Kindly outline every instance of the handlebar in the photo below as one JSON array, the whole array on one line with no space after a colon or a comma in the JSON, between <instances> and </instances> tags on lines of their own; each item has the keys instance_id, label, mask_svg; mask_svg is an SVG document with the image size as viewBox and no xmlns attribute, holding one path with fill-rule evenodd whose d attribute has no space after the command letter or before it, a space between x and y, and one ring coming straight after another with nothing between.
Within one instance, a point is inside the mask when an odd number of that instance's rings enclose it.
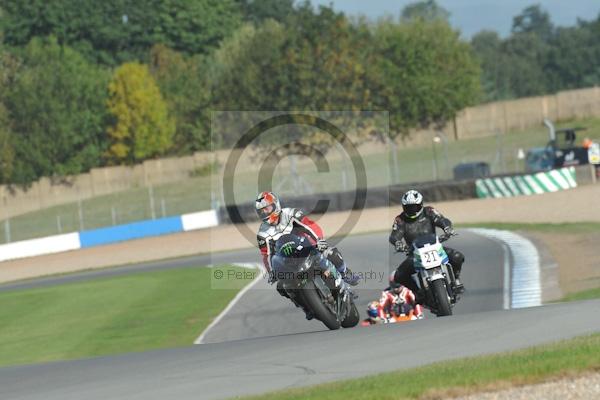
<instances>
[{"instance_id":1,"label":"handlebar","mask_svg":"<svg viewBox=\"0 0 600 400\"><path fill-rule=\"evenodd\" d=\"M458 236L458 233L454 232L454 233L447 235L449 234L442 234L439 238L440 243L442 243L448 240L452 237L454 236Z\"/></svg>"},{"instance_id":2,"label":"handlebar","mask_svg":"<svg viewBox=\"0 0 600 400\"><path fill-rule=\"evenodd\" d=\"M453 236L458 236L458 233L454 232L450 234L445 234L445 233L437 237L439 238L440 243L443 243L449 239ZM412 249L410 247L403 251L400 250L396 250L396 253L402 253L407 256L411 254L409 253L412 253Z\"/></svg>"},{"instance_id":3,"label":"handlebar","mask_svg":"<svg viewBox=\"0 0 600 400\"><path fill-rule=\"evenodd\" d=\"M455 232L449 235L447 234L443 234L439 236L438 236L440 244L448 240L452 237L454 236L458 236L458 233ZM395 253L402 253L408 256L409 255L411 254L412 250L410 247L404 251L396 250Z\"/></svg>"}]
</instances>

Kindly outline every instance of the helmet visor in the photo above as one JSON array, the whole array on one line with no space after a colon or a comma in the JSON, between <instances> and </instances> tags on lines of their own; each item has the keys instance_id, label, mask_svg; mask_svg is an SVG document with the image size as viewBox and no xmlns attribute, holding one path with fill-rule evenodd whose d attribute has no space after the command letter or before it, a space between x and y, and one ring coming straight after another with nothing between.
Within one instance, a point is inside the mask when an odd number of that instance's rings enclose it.
<instances>
[{"instance_id":1,"label":"helmet visor","mask_svg":"<svg viewBox=\"0 0 600 400\"><path fill-rule=\"evenodd\" d=\"M422 204L407 204L409 205L404 205L403 208L404 212L410 217L413 217L419 214L422 209Z\"/></svg>"},{"instance_id":2,"label":"helmet visor","mask_svg":"<svg viewBox=\"0 0 600 400\"><path fill-rule=\"evenodd\" d=\"M259 217L263 220L266 220L275 210L275 206L274 204L270 204L262 208L256 210Z\"/></svg>"}]
</instances>

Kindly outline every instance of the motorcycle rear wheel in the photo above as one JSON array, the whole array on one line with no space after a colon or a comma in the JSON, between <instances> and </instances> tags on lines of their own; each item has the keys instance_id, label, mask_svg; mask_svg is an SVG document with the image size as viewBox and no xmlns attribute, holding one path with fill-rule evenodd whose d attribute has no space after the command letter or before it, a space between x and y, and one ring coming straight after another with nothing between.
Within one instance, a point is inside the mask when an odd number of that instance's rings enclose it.
<instances>
[{"instance_id":1,"label":"motorcycle rear wheel","mask_svg":"<svg viewBox=\"0 0 600 400\"><path fill-rule=\"evenodd\" d=\"M308 281L304 287L300 290L301 296L303 296L305 303L312 311L316 318L323 322L328 329L332 330L336 330L340 328L340 323L335 314L333 314L323 302L324 300L321 296L313 281Z\"/></svg>"}]
</instances>

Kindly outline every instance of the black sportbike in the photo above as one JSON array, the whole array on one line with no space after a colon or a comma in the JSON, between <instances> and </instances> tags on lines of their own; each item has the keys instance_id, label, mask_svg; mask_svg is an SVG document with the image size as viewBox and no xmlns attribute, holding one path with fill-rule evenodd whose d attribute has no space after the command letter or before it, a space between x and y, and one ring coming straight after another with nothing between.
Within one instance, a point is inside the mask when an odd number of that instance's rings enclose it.
<instances>
[{"instance_id":1,"label":"black sportbike","mask_svg":"<svg viewBox=\"0 0 600 400\"><path fill-rule=\"evenodd\" d=\"M342 278L334 266L319 252L314 247L305 252L291 256L296 249L286 250L284 246L272 260L273 271L279 282L278 286L286 292L291 300L297 305L302 306L310 310L316 318L322 322L331 330L354 327L359 323L359 314L354 302L355 296L348 285ZM284 256L286 252L290 253L288 257Z\"/></svg>"}]
</instances>

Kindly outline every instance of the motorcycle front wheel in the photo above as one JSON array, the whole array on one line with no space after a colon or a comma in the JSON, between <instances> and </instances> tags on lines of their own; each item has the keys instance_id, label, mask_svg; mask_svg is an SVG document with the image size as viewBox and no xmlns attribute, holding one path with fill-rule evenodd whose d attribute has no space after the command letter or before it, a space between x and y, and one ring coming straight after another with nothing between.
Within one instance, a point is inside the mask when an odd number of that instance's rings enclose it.
<instances>
[{"instance_id":1,"label":"motorcycle front wheel","mask_svg":"<svg viewBox=\"0 0 600 400\"><path fill-rule=\"evenodd\" d=\"M305 301L305 303L312 311L316 318L323 322L328 329L332 330L336 330L340 328L340 323L338 320L336 315L332 313L330 309L323 303L325 300L321 296L313 281L309 280L300 291Z\"/></svg>"},{"instance_id":2,"label":"motorcycle front wheel","mask_svg":"<svg viewBox=\"0 0 600 400\"><path fill-rule=\"evenodd\" d=\"M437 305L437 311L436 315L439 317L444 316L448 316L452 315L452 310L445 283L442 279L438 279L431 282L430 286L436 301Z\"/></svg>"}]
</instances>

